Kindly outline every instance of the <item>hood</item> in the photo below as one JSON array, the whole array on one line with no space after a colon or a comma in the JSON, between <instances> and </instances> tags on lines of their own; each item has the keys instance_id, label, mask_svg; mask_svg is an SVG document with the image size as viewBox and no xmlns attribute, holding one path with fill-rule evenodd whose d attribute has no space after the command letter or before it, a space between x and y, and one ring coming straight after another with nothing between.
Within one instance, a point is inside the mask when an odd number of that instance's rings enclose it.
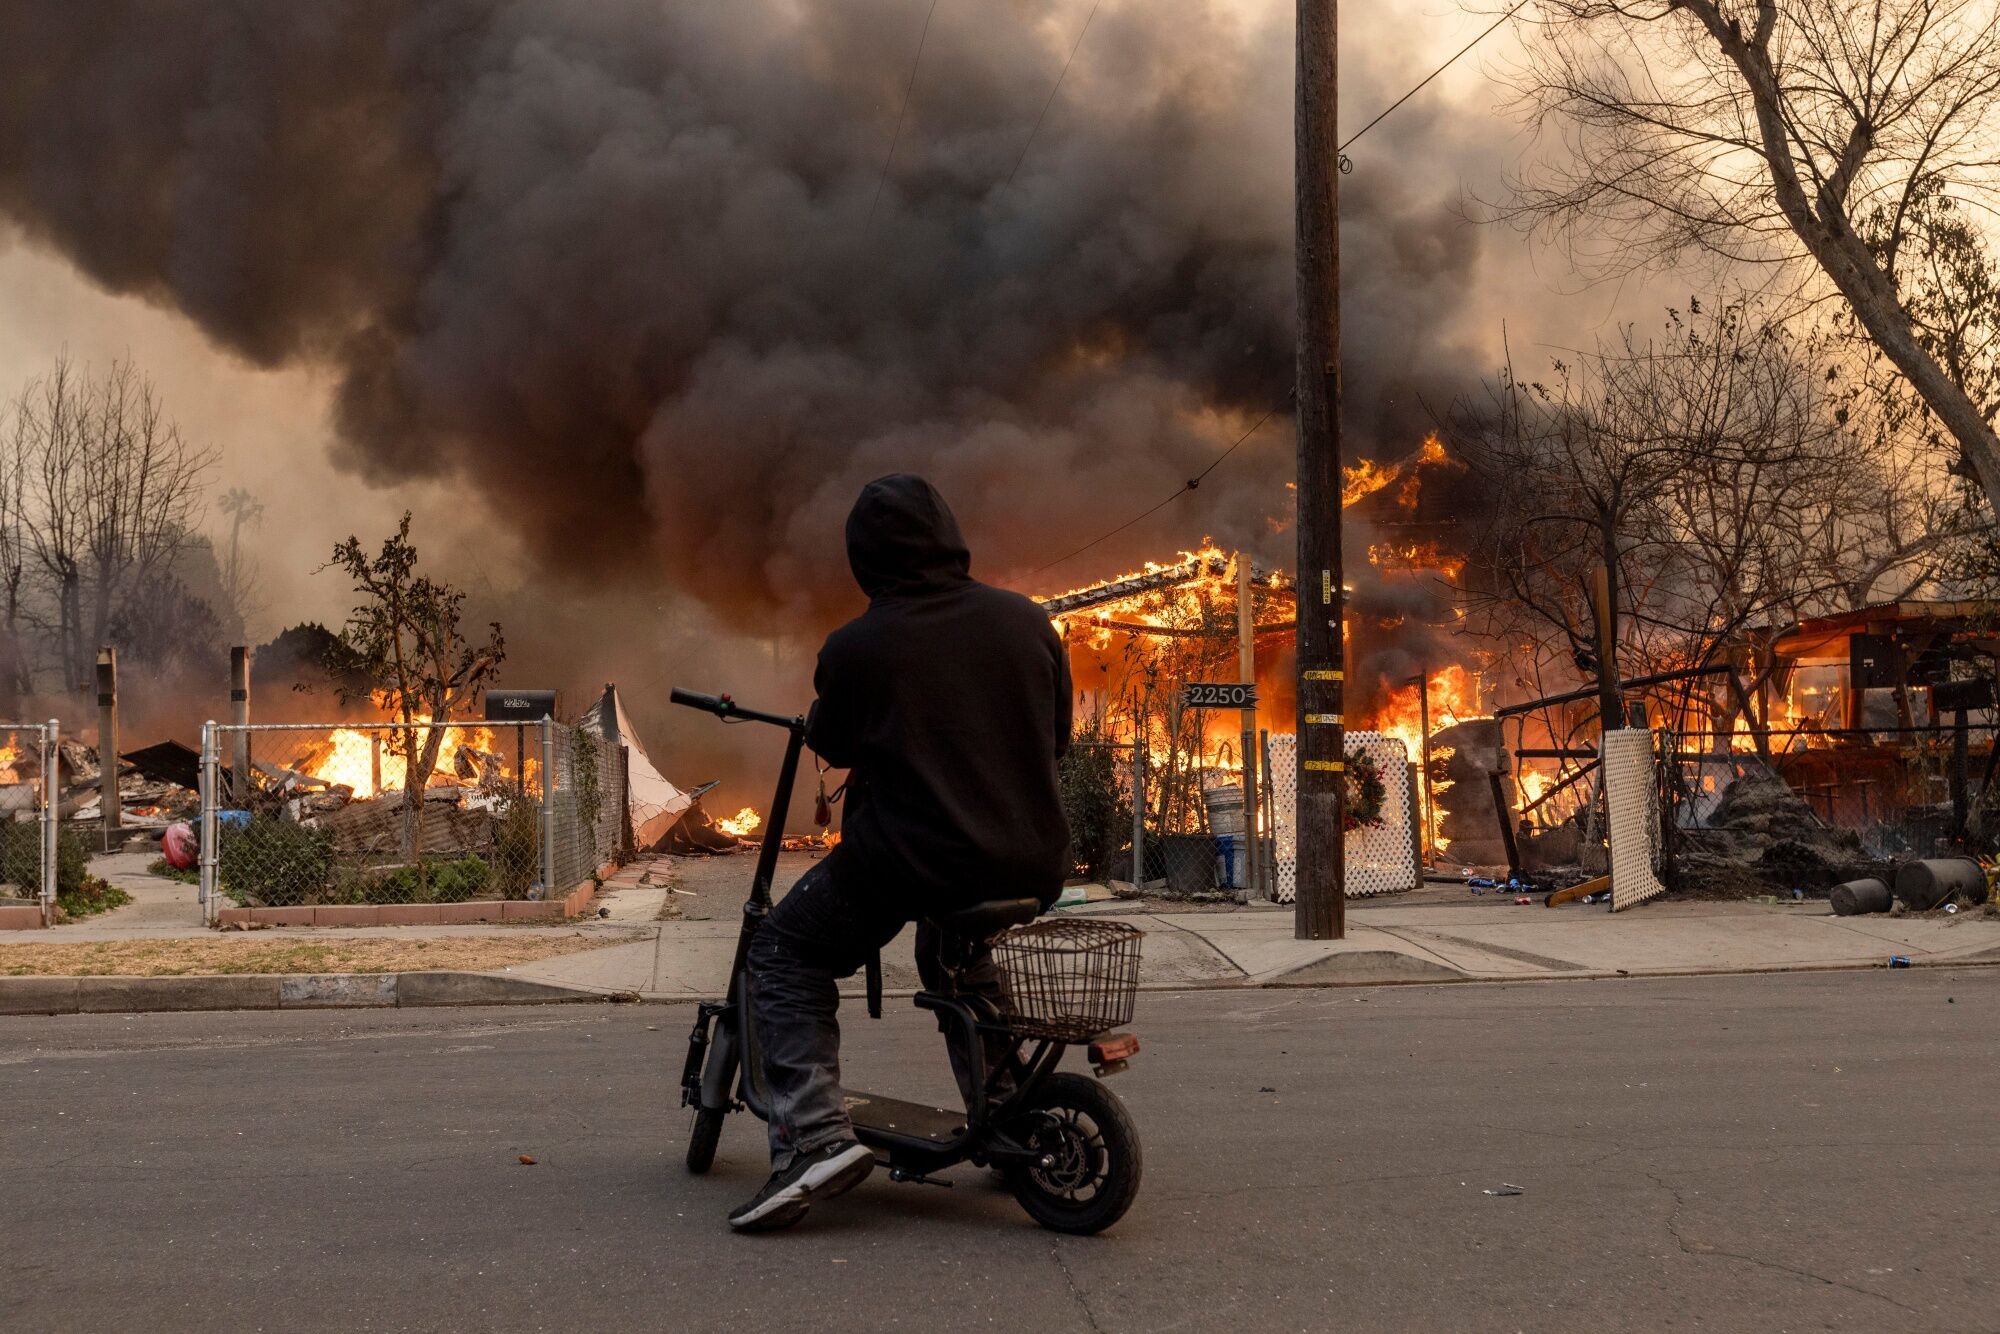
<instances>
[{"instance_id":1,"label":"hood","mask_svg":"<svg viewBox=\"0 0 2000 1334\"><path fill-rule=\"evenodd\" d=\"M859 585L871 598L888 594L905 594L962 582L969 578L970 556L953 512L931 483L914 474L894 474L874 480L863 489L847 519L845 533L850 566Z\"/></svg>"}]
</instances>

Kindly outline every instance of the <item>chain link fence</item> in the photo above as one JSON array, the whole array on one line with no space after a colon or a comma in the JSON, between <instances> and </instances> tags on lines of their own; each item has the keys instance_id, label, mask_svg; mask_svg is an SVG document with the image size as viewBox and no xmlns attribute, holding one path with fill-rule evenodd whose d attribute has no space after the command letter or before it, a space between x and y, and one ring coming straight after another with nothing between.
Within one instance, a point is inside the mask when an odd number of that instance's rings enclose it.
<instances>
[{"instance_id":1,"label":"chain link fence","mask_svg":"<svg viewBox=\"0 0 2000 1334\"><path fill-rule=\"evenodd\" d=\"M618 855L624 808L622 756L597 737L565 725L458 722L407 728L394 724L208 724L204 729L201 781L201 902L211 923L223 906L282 908L327 905L427 904L554 898L566 894Z\"/></svg>"},{"instance_id":2,"label":"chain link fence","mask_svg":"<svg viewBox=\"0 0 2000 1334\"><path fill-rule=\"evenodd\" d=\"M0 723L0 906L37 906L44 924L54 921L58 889L59 794L62 787L60 733L55 719L43 724Z\"/></svg>"},{"instance_id":3,"label":"chain link fence","mask_svg":"<svg viewBox=\"0 0 2000 1334\"><path fill-rule=\"evenodd\" d=\"M1164 779L1142 754L1135 767L1129 759L1120 764L1122 785L1128 797L1131 832L1124 852L1114 864L1113 878L1130 880L1149 896L1191 899L1234 895L1249 888L1240 775L1224 770L1188 770Z\"/></svg>"},{"instance_id":4,"label":"chain link fence","mask_svg":"<svg viewBox=\"0 0 2000 1334\"><path fill-rule=\"evenodd\" d=\"M1836 734L1772 732L1764 755L1740 738L1707 733L1667 734L1662 743L1663 768L1667 778L1669 882L1676 888L1757 892L1815 891L1847 879L1880 874L1893 861L1965 854L1989 856L2000 850L2000 797L1991 729L1974 724L1962 737L1947 726L1851 729Z\"/></svg>"}]
</instances>

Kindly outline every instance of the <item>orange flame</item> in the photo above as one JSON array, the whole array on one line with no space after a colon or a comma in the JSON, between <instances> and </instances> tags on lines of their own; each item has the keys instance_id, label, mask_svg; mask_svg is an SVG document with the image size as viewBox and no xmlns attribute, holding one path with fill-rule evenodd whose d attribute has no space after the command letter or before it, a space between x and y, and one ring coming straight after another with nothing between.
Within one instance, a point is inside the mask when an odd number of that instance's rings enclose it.
<instances>
[{"instance_id":1,"label":"orange flame","mask_svg":"<svg viewBox=\"0 0 2000 1334\"><path fill-rule=\"evenodd\" d=\"M1455 664L1430 674L1427 680L1430 728L1432 735L1458 722L1486 716L1480 706L1481 685L1477 674ZM1421 764L1424 756L1423 699L1415 682L1393 689L1363 729L1383 733L1402 741L1411 760ZM1453 785L1436 771L1453 752L1450 747L1433 747L1430 752L1433 770L1429 777L1432 846L1442 851L1450 842L1439 831L1442 811L1437 799Z\"/></svg>"},{"instance_id":2,"label":"orange flame","mask_svg":"<svg viewBox=\"0 0 2000 1334\"><path fill-rule=\"evenodd\" d=\"M715 822L716 828L722 832L731 836L741 838L750 836L763 824L762 818L753 807L745 806L735 816Z\"/></svg>"},{"instance_id":3,"label":"orange flame","mask_svg":"<svg viewBox=\"0 0 2000 1334\"><path fill-rule=\"evenodd\" d=\"M329 735L329 744L324 753L295 758L289 766L334 785L351 788L356 798L374 798L383 792L404 790L408 778L408 757L399 753L398 732L385 729L335 728ZM461 785L467 773L478 774L485 768L486 758L497 750L493 732L489 728L446 724L427 786ZM425 745L433 719L423 714L415 724L417 746ZM379 768L380 784L375 783Z\"/></svg>"},{"instance_id":4,"label":"orange flame","mask_svg":"<svg viewBox=\"0 0 2000 1334\"><path fill-rule=\"evenodd\" d=\"M1447 552L1435 541L1413 541L1409 542L1385 542L1372 544L1367 551L1370 564L1386 570L1429 571L1440 573L1448 580L1455 580L1462 572L1466 562L1463 557Z\"/></svg>"}]
</instances>

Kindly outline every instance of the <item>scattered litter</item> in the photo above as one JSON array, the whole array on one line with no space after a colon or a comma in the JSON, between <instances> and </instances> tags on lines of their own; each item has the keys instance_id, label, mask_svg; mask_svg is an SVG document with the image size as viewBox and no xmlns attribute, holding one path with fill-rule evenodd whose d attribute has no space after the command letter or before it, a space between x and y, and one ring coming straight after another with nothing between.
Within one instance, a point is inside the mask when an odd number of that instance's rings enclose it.
<instances>
[{"instance_id":1,"label":"scattered litter","mask_svg":"<svg viewBox=\"0 0 2000 1334\"><path fill-rule=\"evenodd\" d=\"M676 887L673 887L671 892L680 895L690 897L697 897L696 892Z\"/></svg>"},{"instance_id":2,"label":"scattered litter","mask_svg":"<svg viewBox=\"0 0 2000 1334\"><path fill-rule=\"evenodd\" d=\"M1274 1093L1278 1091L1272 1086L1260 1086L1258 1091L1261 1093Z\"/></svg>"},{"instance_id":3,"label":"scattered litter","mask_svg":"<svg viewBox=\"0 0 2000 1334\"><path fill-rule=\"evenodd\" d=\"M530 1166L536 1165L537 1161L535 1157L526 1154L522 1154L517 1157L520 1164Z\"/></svg>"},{"instance_id":4,"label":"scattered litter","mask_svg":"<svg viewBox=\"0 0 2000 1334\"><path fill-rule=\"evenodd\" d=\"M1489 1196L1519 1196L1524 1194L1523 1188L1509 1183L1503 1183L1498 1189L1487 1188L1483 1193Z\"/></svg>"},{"instance_id":5,"label":"scattered litter","mask_svg":"<svg viewBox=\"0 0 2000 1334\"><path fill-rule=\"evenodd\" d=\"M601 906L598 910L597 915L601 918L608 918L610 914L608 906Z\"/></svg>"},{"instance_id":6,"label":"scattered litter","mask_svg":"<svg viewBox=\"0 0 2000 1334\"><path fill-rule=\"evenodd\" d=\"M1955 915L1959 910L1959 905L1955 903L1949 903L1944 906L1944 912L1949 915Z\"/></svg>"},{"instance_id":7,"label":"scattered litter","mask_svg":"<svg viewBox=\"0 0 2000 1334\"><path fill-rule=\"evenodd\" d=\"M1888 967L1893 968L1908 968L1912 966L1912 962L1909 956L1896 955L1891 957L1888 963Z\"/></svg>"},{"instance_id":8,"label":"scattered litter","mask_svg":"<svg viewBox=\"0 0 2000 1334\"><path fill-rule=\"evenodd\" d=\"M1514 902L1516 906L1523 906L1532 904L1532 899L1526 895L1522 895L1515 898Z\"/></svg>"}]
</instances>

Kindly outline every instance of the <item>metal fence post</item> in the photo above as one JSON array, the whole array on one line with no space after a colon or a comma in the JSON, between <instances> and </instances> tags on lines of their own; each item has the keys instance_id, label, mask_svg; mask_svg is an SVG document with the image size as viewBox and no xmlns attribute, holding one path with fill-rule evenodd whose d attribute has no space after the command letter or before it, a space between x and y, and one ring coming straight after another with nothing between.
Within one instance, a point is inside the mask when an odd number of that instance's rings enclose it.
<instances>
[{"instance_id":1,"label":"metal fence post","mask_svg":"<svg viewBox=\"0 0 2000 1334\"><path fill-rule=\"evenodd\" d=\"M217 915L217 849L218 823L216 811L218 776L216 723L211 719L203 724L199 795L200 813L200 872L198 896L204 925L213 925Z\"/></svg>"},{"instance_id":2,"label":"metal fence post","mask_svg":"<svg viewBox=\"0 0 2000 1334\"><path fill-rule=\"evenodd\" d=\"M51 926L54 922L58 889L59 845L60 730L58 720L51 718L43 730L42 797L42 877L41 890L44 923Z\"/></svg>"},{"instance_id":3,"label":"metal fence post","mask_svg":"<svg viewBox=\"0 0 2000 1334\"><path fill-rule=\"evenodd\" d=\"M555 881L555 802L556 780L553 721L545 716L538 725L540 730L542 778L541 845L541 870L544 900L554 898L559 894Z\"/></svg>"},{"instance_id":4,"label":"metal fence post","mask_svg":"<svg viewBox=\"0 0 2000 1334\"><path fill-rule=\"evenodd\" d=\"M1142 891L1145 883L1144 830L1146 757L1143 742L1136 738L1133 745L1132 778L1132 882L1136 891Z\"/></svg>"}]
</instances>

